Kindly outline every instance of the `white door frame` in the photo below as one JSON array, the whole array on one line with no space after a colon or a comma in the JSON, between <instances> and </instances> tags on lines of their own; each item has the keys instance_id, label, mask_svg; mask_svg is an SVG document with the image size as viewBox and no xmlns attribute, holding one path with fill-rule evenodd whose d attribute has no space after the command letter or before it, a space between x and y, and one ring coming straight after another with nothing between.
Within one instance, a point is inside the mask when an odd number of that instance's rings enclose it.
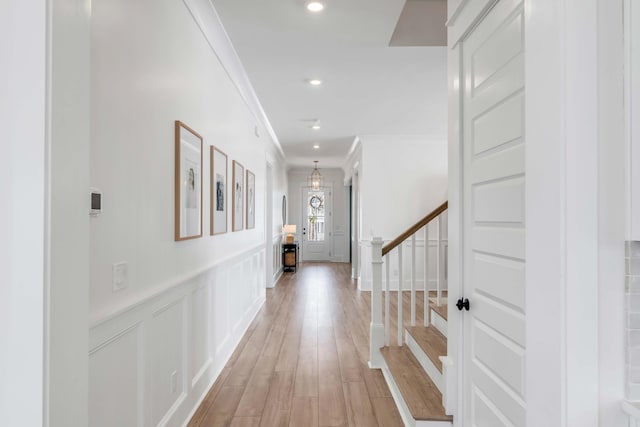
<instances>
[{"instance_id":1,"label":"white door frame","mask_svg":"<svg viewBox=\"0 0 640 427\"><path fill-rule=\"evenodd\" d=\"M49 180L47 168L50 146L48 127L51 112L47 103L49 82L45 82L45 77L50 76L51 66L47 53L51 30L47 22L51 1L9 0L3 2L0 17L0 53L5 60L0 70L2 82L12 81L10 85L4 86L0 100L1 121L4 135L0 160L0 197L2 204L0 211L0 327L1 346L0 355L0 425L48 426L48 360L46 345L49 322L45 308L50 304L46 287L49 273L44 266L51 252L46 244L47 223L51 216L50 208L46 202Z\"/></svg>"},{"instance_id":2,"label":"white door frame","mask_svg":"<svg viewBox=\"0 0 640 427\"><path fill-rule=\"evenodd\" d=\"M326 213L325 220L325 240L328 251L328 257L326 261L328 262L332 261L333 251L333 200L333 187L332 183L327 183L320 188L329 192L329 209ZM300 250L299 261L305 261L305 231L302 230L306 227L306 202L307 191L311 188L303 182L300 187L300 208L301 227L300 232L301 240L299 250Z\"/></svg>"},{"instance_id":3,"label":"white door frame","mask_svg":"<svg viewBox=\"0 0 640 427\"><path fill-rule=\"evenodd\" d=\"M360 189L359 172L355 169L352 179L352 205L350 214L352 218L352 231L351 229L352 241L351 243L352 247L352 278L356 280L360 278L360 205Z\"/></svg>"},{"instance_id":4,"label":"white door frame","mask_svg":"<svg viewBox=\"0 0 640 427\"><path fill-rule=\"evenodd\" d=\"M457 426L467 425L465 419L469 414L471 402L466 399L472 395L470 388L474 383L476 370L465 370L473 365L467 364L472 349L467 342L473 336L464 336L471 333L472 320L475 316L474 305L473 282L465 283L465 275L469 274L469 262L466 258L470 252L473 239L472 229L465 229L465 216L469 215L473 206L473 199L469 194L465 194L465 186L477 180L475 176L470 176L471 166L465 160L468 156L465 151L469 142L464 141L465 131L463 127L466 95L463 91L469 85L458 82L469 82L469 77L464 75L463 58L467 37L473 35L485 19L500 19L498 29L504 24L503 19L511 19L522 6L517 0L501 0L499 1L476 2L474 5L468 4L466 12L460 13L455 31L451 31L449 39L453 46L449 54L450 131L449 176L449 220L450 268L449 295L451 300L449 322L449 356L457 366L456 373L457 378L449 383L458 386L452 393L457 397L454 412L454 419ZM471 298L471 312L459 312L452 303L459 298ZM524 416L523 407L514 401L508 401L513 404L514 416ZM488 319L489 308L494 306L483 299L481 313ZM497 391L495 395L489 393L490 388L486 390L489 400L501 397ZM495 7L498 14L488 15ZM478 308L482 305L478 297ZM446 396L448 402L455 401ZM505 352L510 347L505 345ZM513 91L518 86L512 86Z\"/></svg>"}]
</instances>

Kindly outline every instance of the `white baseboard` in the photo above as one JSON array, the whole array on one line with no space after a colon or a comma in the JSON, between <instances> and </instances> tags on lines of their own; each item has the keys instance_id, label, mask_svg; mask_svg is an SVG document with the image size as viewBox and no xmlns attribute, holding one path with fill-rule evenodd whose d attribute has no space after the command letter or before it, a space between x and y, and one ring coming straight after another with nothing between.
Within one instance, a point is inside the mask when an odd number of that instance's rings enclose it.
<instances>
[{"instance_id":1,"label":"white baseboard","mask_svg":"<svg viewBox=\"0 0 640 427\"><path fill-rule=\"evenodd\" d=\"M443 371L442 370L443 388L442 394L443 398L443 406L447 415L453 415L455 411L457 396L457 386L455 380L454 360L448 356L440 356L439 358L442 363Z\"/></svg>"},{"instance_id":2,"label":"white baseboard","mask_svg":"<svg viewBox=\"0 0 640 427\"><path fill-rule=\"evenodd\" d=\"M267 286L267 288L274 288L282 276L284 271L283 268L280 268L274 275L272 279L272 282L270 286Z\"/></svg>"}]
</instances>

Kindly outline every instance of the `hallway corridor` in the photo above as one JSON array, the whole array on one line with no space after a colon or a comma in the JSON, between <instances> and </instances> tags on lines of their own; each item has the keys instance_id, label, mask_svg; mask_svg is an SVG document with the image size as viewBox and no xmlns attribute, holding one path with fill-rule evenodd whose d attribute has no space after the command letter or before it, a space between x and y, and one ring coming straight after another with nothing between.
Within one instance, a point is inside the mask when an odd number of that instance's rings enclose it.
<instances>
[{"instance_id":1,"label":"hallway corridor","mask_svg":"<svg viewBox=\"0 0 640 427\"><path fill-rule=\"evenodd\" d=\"M316 426L387 427L403 425L386 383L380 371L370 370L367 365L369 346L369 293L360 293L350 275L350 264L307 263L301 265L297 273L286 273L274 289L267 290L266 303L254 320L216 382L191 420L189 427L230 427L271 426L311 427Z\"/></svg>"}]
</instances>

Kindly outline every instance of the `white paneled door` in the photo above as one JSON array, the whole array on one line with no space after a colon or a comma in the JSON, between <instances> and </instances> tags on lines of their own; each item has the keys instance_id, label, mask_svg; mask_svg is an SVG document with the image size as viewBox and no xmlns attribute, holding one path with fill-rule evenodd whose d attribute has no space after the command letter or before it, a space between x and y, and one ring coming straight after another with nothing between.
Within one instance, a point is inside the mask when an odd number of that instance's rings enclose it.
<instances>
[{"instance_id":1,"label":"white paneled door","mask_svg":"<svg viewBox=\"0 0 640 427\"><path fill-rule=\"evenodd\" d=\"M494 6L471 30L461 44L462 99L463 203L464 266L463 279L464 296L470 300L470 310L464 312L464 426L471 427L525 426L525 216L524 64L523 47L523 5L521 0L498 0Z\"/></svg>"}]
</instances>

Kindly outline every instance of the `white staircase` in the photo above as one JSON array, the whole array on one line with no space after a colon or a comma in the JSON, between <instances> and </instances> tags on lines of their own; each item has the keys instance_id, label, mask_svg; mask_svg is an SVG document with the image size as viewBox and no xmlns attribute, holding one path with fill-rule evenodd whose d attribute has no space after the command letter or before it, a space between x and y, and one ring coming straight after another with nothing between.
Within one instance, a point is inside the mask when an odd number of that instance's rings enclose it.
<instances>
[{"instance_id":1,"label":"white staircase","mask_svg":"<svg viewBox=\"0 0 640 427\"><path fill-rule=\"evenodd\" d=\"M447 390L451 390L450 368L452 363L447 357L447 292L441 289L446 270L440 263L445 259L446 243L442 239L442 218L446 215L447 203L445 203L396 239L383 247L384 242L378 238L372 239L372 266L371 331L370 368L381 368L405 425L410 427L431 426L453 426L451 397ZM416 235L424 232L423 288L416 290ZM428 252L429 244L429 224L433 221L438 221L435 265L430 265ZM403 246L410 246L410 290L405 290L403 274ZM394 251L397 256L398 291L391 291L390 270L391 261L390 256ZM425 292L421 290L428 287L430 268L435 268L437 289ZM386 272L383 292L382 269L384 265ZM392 333L396 335L397 342L390 343ZM404 297L410 293L408 308ZM397 331L391 329L391 323L396 323ZM394 307L398 319L392 318ZM416 324L418 312L422 320ZM405 320L404 311L410 312Z\"/></svg>"}]
</instances>

